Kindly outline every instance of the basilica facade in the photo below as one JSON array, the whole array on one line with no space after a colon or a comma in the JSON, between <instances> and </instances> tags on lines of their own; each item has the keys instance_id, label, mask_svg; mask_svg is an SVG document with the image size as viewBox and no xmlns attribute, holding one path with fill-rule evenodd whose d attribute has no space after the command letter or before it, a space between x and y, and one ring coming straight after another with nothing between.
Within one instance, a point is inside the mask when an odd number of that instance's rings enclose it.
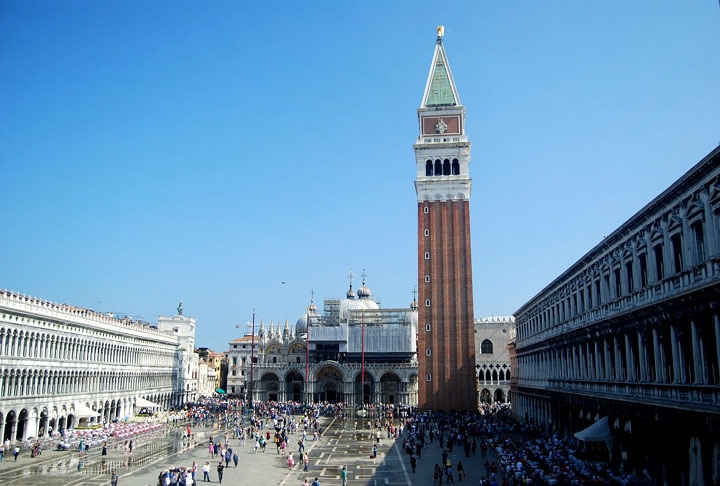
<instances>
[{"instance_id":1,"label":"basilica facade","mask_svg":"<svg viewBox=\"0 0 720 486\"><path fill-rule=\"evenodd\" d=\"M353 407L361 407L367 404L380 404L417 405L418 370L416 350L417 328L417 303L413 302L409 308L381 308L364 282L355 295L351 284L344 299L326 299L321 312L312 301L293 327L288 323L267 326L261 322L255 336L247 336L231 341L227 356L229 366L228 385L229 391L259 400L310 402L344 402Z\"/></svg>"}]
</instances>

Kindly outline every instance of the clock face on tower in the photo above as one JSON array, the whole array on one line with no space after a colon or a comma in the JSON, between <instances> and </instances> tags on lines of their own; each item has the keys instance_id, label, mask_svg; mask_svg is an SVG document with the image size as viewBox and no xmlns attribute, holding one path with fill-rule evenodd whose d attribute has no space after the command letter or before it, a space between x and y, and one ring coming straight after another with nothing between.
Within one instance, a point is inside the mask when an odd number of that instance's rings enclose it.
<instances>
[{"instance_id":1,"label":"clock face on tower","mask_svg":"<svg viewBox=\"0 0 720 486\"><path fill-rule=\"evenodd\" d=\"M446 134L449 135L461 135L461 124L460 115L447 115L445 116L422 116L421 119L422 135L429 135Z\"/></svg>"}]
</instances>

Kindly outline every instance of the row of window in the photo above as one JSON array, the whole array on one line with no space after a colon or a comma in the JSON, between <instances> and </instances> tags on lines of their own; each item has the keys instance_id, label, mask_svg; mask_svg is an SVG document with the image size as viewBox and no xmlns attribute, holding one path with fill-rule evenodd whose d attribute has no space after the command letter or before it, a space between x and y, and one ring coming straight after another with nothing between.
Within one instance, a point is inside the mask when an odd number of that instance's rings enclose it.
<instances>
[{"instance_id":1,"label":"row of window","mask_svg":"<svg viewBox=\"0 0 720 486\"><path fill-rule=\"evenodd\" d=\"M481 344L481 354L493 354L493 343L488 339L484 339ZM431 348L426 348L426 356L432 356ZM431 326L428 322L426 325L426 331L429 332L431 331Z\"/></svg>"},{"instance_id":2,"label":"row of window","mask_svg":"<svg viewBox=\"0 0 720 486\"><path fill-rule=\"evenodd\" d=\"M460 174L459 163L458 159L443 159L445 160L437 159L434 161L429 159L426 161L425 172L425 176L441 176L458 175Z\"/></svg>"},{"instance_id":3,"label":"row of window","mask_svg":"<svg viewBox=\"0 0 720 486\"><path fill-rule=\"evenodd\" d=\"M518 337L522 338L548 328L648 287L658 283L671 276L703 264L706 259L706 248L711 245L711 254L718 254L718 239L715 228L720 228L720 213L714 211L711 215L711 224L705 224L704 213L696 211L691 218L675 222L669 230L664 233L654 231L648 243L639 235L632 244L626 244L625 249L617 248L609 251L606 255L614 250L616 255L613 263L588 271L580 287L569 290L572 282L567 283L554 294L566 294L548 307L544 302L557 298L552 295L543 302L538 303L536 307L544 309L518 326ZM601 262L600 255L595 261Z\"/></svg>"},{"instance_id":4,"label":"row of window","mask_svg":"<svg viewBox=\"0 0 720 486\"><path fill-rule=\"evenodd\" d=\"M478 380L483 381L487 383L497 383L500 381L510 381L510 370L496 370L492 372L488 371L484 373L480 372L477 376ZM431 383L432 379L432 374L427 372L426 377L426 381Z\"/></svg>"},{"instance_id":5,"label":"row of window","mask_svg":"<svg viewBox=\"0 0 720 486\"><path fill-rule=\"evenodd\" d=\"M169 390L173 388L174 372L170 370L160 373L149 374L145 372L127 373L87 372L81 373L69 371L26 371L22 373L9 372L6 369L0 377L0 396L5 397L72 395L77 395L98 392L110 392L132 390L156 390L164 388Z\"/></svg>"},{"instance_id":6,"label":"row of window","mask_svg":"<svg viewBox=\"0 0 720 486\"><path fill-rule=\"evenodd\" d=\"M492 370L494 371L486 370L488 371L478 373L478 379L486 383L497 383L500 381L510 381L510 370Z\"/></svg>"},{"instance_id":7,"label":"row of window","mask_svg":"<svg viewBox=\"0 0 720 486\"><path fill-rule=\"evenodd\" d=\"M685 322L681 321L664 322L649 329L632 330L627 332L616 332L611 336L591 339L564 347L518 357L518 361L523 377L540 378L622 382L657 383L675 383L720 384L720 331L716 328L714 316L705 316Z\"/></svg>"},{"instance_id":8,"label":"row of window","mask_svg":"<svg viewBox=\"0 0 720 486\"><path fill-rule=\"evenodd\" d=\"M132 345L126 345L87 339L82 339L49 333L31 332L9 328L1 328L0 333L0 356L23 358L38 358L52 360L115 363L134 365L155 365L174 366L174 348L160 349L139 348L137 343Z\"/></svg>"}]
</instances>

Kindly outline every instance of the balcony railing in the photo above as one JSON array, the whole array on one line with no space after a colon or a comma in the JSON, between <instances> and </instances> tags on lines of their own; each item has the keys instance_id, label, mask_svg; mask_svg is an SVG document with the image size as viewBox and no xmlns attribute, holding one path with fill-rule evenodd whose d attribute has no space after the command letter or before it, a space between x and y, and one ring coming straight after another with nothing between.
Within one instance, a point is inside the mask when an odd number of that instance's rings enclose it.
<instances>
[{"instance_id":1,"label":"balcony railing","mask_svg":"<svg viewBox=\"0 0 720 486\"><path fill-rule=\"evenodd\" d=\"M596 398L603 398L626 402L651 404L688 410L703 411L711 408L715 411L720 404L720 388L712 385L650 383L630 382L605 382L578 380L567 380L527 379L519 378L512 380L512 385L521 389L526 388L536 388L558 393L567 394L587 395Z\"/></svg>"}]
</instances>

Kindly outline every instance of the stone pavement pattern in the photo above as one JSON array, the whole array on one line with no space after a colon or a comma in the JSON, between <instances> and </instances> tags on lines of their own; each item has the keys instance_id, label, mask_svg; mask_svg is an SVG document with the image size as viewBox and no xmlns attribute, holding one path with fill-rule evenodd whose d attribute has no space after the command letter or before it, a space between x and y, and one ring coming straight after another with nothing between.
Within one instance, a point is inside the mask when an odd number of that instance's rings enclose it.
<instances>
[{"instance_id":1,"label":"stone pavement pattern","mask_svg":"<svg viewBox=\"0 0 720 486\"><path fill-rule=\"evenodd\" d=\"M354 423L322 417L323 433L319 441L308 440L306 448L310 458L309 472L303 472L301 463L289 471L286 456L278 455L273 443L269 444L265 452L253 452L252 442L248 439L246 447L241 447L238 439L230 438L230 445L240 458L238 468L234 467L232 461L225 471L222 484L226 486L290 485L301 486L306 477L310 484L316 476L322 486L341 485L340 472L344 465L348 470L348 486L411 485L433 485L433 467L442 461L442 449L437 441L426 445L413 475L408 455L401 452L402 437L388 440L385 433L378 444L378 458L371 458L373 445L376 441L375 432L367 429L354 430ZM78 471L78 453L47 450L38 458L30 458L29 451L24 451L15 462L11 456L0 463L0 483L4 486L38 485L49 479L64 486L90 486L109 485L111 468L115 468L120 478L117 486L157 486L160 472L172 467L191 466L193 459L198 465L196 479L198 486L210 485L202 480L202 465L210 461L212 484L218 484L216 466L219 460L210 458L207 447L209 435L222 440L225 429L203 429L195 431L197 442L194 447L183 449L181 441L181 428L165 433L137 439L133 454L129 456L125 455L122 446L110 450L108 455L100 457L98 450L85 459L82 471ZM467 475L462 484L477 485L482 477L485 459L478 454L467 458L461 447L457 447L448 454L454 468L462 460ZM290 450L297 462L297 435L290 435ZM494 457L491 449L487 458L492 462Z\"/></svg>"}]
</instances>

